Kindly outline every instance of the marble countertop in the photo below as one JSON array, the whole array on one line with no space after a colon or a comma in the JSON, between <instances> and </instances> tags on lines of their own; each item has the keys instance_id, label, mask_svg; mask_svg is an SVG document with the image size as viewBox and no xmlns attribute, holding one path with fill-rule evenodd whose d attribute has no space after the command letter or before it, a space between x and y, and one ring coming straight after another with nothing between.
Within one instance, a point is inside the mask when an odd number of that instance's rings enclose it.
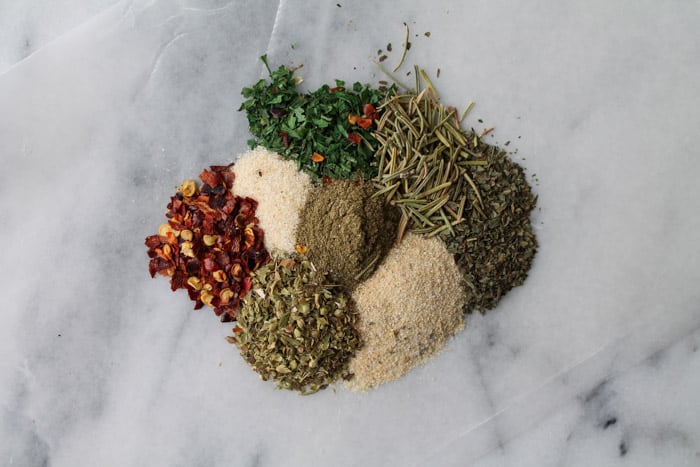
<instances>
[{"instance_id":1,"label":"marble countertop","mask_svg":"<svg viewBox=\"0 0 700 467\"><path fill-rule=\"evenodd\" d=\"M700 466L700 188L700 158L693 138L700 123L700 6L697 2L605 1L578 2L346 1L92 0L88 2L0 2L0 231L3 310L0 316L0 464L24 466L359 466ZM238 111L241 89L265 75L259 56L267 52L272 64L305 65L298 71L309 88L337 79L375 83L383 77L371 63L390 41L395 46L386 63L396 64L406 22L412 45L400 74L419 64L431 74L444 102L463 108L471 100L477 104L465 123L477 129L496 127L489 141L506 144L526 170L540 199L533 219L541 246L529 279L486 315L469 316L466 327L439 356L399 380L364 394L338 388L305 398L260 381L224 338L231 330L210 312L195 312L183 293L171 293L165 279L150 280L143 239L156 230L173 189L208 165L229 162L246 149L246 116Z\"/></svg>"}]
</instances>

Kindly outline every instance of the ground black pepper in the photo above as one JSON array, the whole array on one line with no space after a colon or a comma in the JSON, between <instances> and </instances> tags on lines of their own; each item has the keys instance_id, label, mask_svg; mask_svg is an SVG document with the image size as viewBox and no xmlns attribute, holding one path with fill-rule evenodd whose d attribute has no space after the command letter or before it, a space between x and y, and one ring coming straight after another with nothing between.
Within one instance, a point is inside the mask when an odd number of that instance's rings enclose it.
<instances>
[{"instance_id":1,"label":"ground black pepper","mask_svg":"<svg viewBox=\"0 0 700 467\"><path fill-rule=\"evenodd\" d=\"M374 189L371 183L345 180L332 180L329 184L316 188L310 195L301 213L296 238L300 248L306 250L309 258L319 269L328 273L330 277L348 290L352 290L363 279L368 278L386 254L396 238L396 229L398 221L398 211L384 204L384 198L380 196L373 197Z\"/></svg>"}]
</instances>

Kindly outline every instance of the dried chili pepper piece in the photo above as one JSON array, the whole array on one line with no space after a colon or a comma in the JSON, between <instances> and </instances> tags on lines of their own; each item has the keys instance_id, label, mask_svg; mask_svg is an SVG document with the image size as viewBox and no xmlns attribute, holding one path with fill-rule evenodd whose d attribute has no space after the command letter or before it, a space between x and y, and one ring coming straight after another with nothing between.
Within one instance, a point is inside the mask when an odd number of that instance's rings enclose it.
<instances>
[{"instance_id":1,"label":"dried chili pepper piece","mask_svg":"<svg viewBox=\"0 0 700 467\"><path fill-rule=\"evenodd\" d=\"M161 239L159 235L151 235L146 238L145 243L145 244L149 249L154 248L158 246L162 243Z\"/></svg>"},{"instance_id":2,"label":"dried chili pepper piece","mask_svg":"<svg viewBox=\"0 0 700 467\"><path fill-rule=\"evenodd\" d=\"M288 148L289 146L289 136L287 132L281 131L277 133L279 137L282 138L282 143L285 148Z\"/></svg>"},{"instance_id":3,"label":"dried chili pepper piece","mask_svg":"<svg viewBox=\"0 0 700 467\"><path fill-rule=\"evenodd\" d=\"M218 186L222 181L221 176L216 172L204 169L201 174L200 172L199 178L207 185L212 188Z\"/></svg>"},{"instance_id":4,"label":"dried chili pepper piece","mask_svg":"<svg viewBox=\"0 0 700 467\"><path fill-rule=\"evenodd\" d=\"M373 120L368 118L360 117L358 117L357 120L356 124L361 127L361 128L366 130L367 129L372 125Z\"/></svg>"},{"instance_id":5,"label":"dried chili pepper piece","mask_svg":"<svg viewBox=\"0 0 700 467\"><path fill-rule=\"evenodd\" d=\"M376 120L379 116L377 111L373 104L368 103L363 106L363 116L368 119L372 120Z\"/></svg>"},{"instance_id":6,"label":"dried chili pepper piece","mask_svg":"<svg viewBox=\"0 0 700 467\"><path fill-rule=\"evenodd\" d=\"M361 138L359 134L354 132L348 134L347 139L352 142L358 145L361 144Z\"/></svg>"},{"instance_id":7,"label":"dried chili pepper piece","mask_svg":"<svg viewBox=\"0 0 700 467\"><path fill-rule=\"evenodd\" d=\"M264 246L264 231L259 227L255 212L258 204L254 199L235 196L230 189L235 180L235 173L231 170L232 164L224 166L213 166L203 171L199 176L204 184L200 187L192 180L185 181L168 203L166 215L168 222L159 228L159 234L146 237L145 241L149 262L149 272L152 277L158 274L170 277L171 290L186 289L190 299L195 302L194 309L200 309L206 305L212 307L215 313L225 322L235 320L240 306L240 299L251 287L252 281L250 277L255 269L269 260L269 254Z\"/></svg>"}]
</instances>

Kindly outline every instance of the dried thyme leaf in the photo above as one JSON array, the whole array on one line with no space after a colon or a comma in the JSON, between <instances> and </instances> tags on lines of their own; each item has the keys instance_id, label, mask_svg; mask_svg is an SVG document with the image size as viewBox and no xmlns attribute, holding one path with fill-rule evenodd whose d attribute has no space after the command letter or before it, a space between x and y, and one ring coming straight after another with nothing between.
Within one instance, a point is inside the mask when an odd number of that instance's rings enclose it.
<instances>
[{"instance_id":1,"label":"dried thyme leaf","mask_svg":"<svg viewBox=\"0 0 700 467\"><path fill-rule=\"evenodd\" d=\"M251 290L243 299L237 325L232 336L227 339L239 348L244 359L263 380L273 379L279 388L294 390L306 395L325 388L339 378L349 379L348 361L360 344L358 333L355 329L356 312L349 296L336 286L328 285L325 277L306 257L296 254L291 257L282 257L275 251L270 262L256 271Z\"/></svg>"}]
</instances>

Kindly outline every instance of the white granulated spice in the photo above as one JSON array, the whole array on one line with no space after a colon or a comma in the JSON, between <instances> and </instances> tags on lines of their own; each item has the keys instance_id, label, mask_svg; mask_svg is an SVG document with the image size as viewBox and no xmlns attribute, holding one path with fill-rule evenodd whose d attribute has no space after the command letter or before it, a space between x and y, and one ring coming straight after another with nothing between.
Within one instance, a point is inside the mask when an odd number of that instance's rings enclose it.
<instances>
[{"instance_id":1,"label":"white granulated spice","mask_svg":"<svg viewBox=\"0 0 700 467\"><path fill-rule=\"evenodd\" d=\"M265 244L268 250L278 249L288 253L295 249L295 234L301 212L311 188L311 182L308 175L297 170L295 162L284 160L281 156L262 147L258 147L253 150L242 154L233 167L236 176L232 191L237 196L254 198L258 203L256 214L264 231Z\"/></svg>"},{"instance_id":2,"label":"white granulated spice","mask_svg":"<svg viewBox=\"0 0 700 467\"><path fill-rule=\"evenodd\" d=\"M366 390L398 378L414 367L422 363L443 347L449 338L464 326L463 308L466 298L461 274L443 241L437 238L426 238L413 234L407 234L399 245L393 247L372 276L358 287L353 294L359 317L357 327L364 345L350 361L350 369L355 377L346 383L351 390Z\"/></svg>"}]
</instances>

